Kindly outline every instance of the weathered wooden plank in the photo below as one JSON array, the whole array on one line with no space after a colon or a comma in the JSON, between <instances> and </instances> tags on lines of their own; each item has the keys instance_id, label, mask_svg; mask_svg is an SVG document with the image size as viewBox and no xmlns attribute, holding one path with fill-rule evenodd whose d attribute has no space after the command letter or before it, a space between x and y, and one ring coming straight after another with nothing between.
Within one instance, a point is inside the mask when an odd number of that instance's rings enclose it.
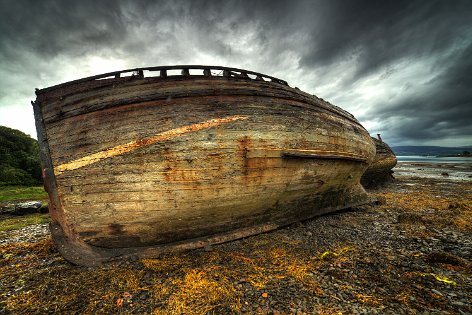
<instances>
[{"instance_id":1,"label":"weathered wooden plank","mask_svg":"<svg viewBox=\"0 0 472 315\"><path fill-rule=\"evenodd\" d=\"M246 127L252 129L252 135L255 141L260 141L263 136L261 132L271 132L271 138L262 139L272 145L279 145L285 141L290 140L295 148L312 143L317 146L332 145L347 145L352 148L356 148L354 139L348 139L341 137L332 136L330 141L329 134L333 134L333 132L317 127L304 130L305 133L297 136L292 141L290 135L295 132L287 130L283 131L274 131L273 128L266 130L263 129L258 131L254 131L257 125L253 122ZM67 143L61 145L60 150L53 152L53 158L66 158L73 155L74 157L81 154L86 155L90 152L103 150L109 148L118 141L125 143L134 139L139 139L143 135L131 137L125 130L118 129L116 135L127 134L123 137L107 135L107 133L103 133L102 136L110 140L101 143L97 140L101 138L92 138L78 144L67 145ZM238 133L251 131L247 130L231 130L225 131L229 134L218 135L216 130L210 130L209 134L195 135L196 139L192 137L191 141L216 142L222 147L221 143ZM74 125L69 129L74 130L79 129ZM338 142L329 143L332 139L336 139ZM180 139L176 139L174 145L179 143ZM93 132L93 127L90 126L90 132ZM151 126L147 130L150 135ZM311 136L316 133L318 136ZM208 137L215 138L209 140ZM187 137L185 141L190 141ZM71 152L61 152L65 150ZM63 135L68 133L62 132Z\"/></svg>"},{"instance_id":2,"label":"weathered wooden plank","mask_svg":"<svg viewBox=\"0 0 472 315\"><path fill-rule=\"evenodd\" d=\"M49 123L55 120L98 110L103 110L117 105L117 99L125 99L130 100L125 102L119 103L119 105L126 105L135 102L141 103L152 100L162 100L167 101L182 98L194 98L207 95L213 96L218 95L220 101L224 100L225 96L252 95L264 96L268 98L278 98L283 99L288 102L292 101L299 106L316 105L308 107L314 107L338 113L348 119L352 119L352 116L340 109L332 106L321 100L304 93L282 86L276 85L272 85L266 82L258 82L257 85L252 82L245 82L231 81L221 84L218 89L202 89L202 86L194 83L186 86L184 81L177 84L173 84L171 88L162 87L162 81L158 81L158 88L151 84L148 89L142 89L132 90L133 86L124 88L116 87L112 89L107 88L106 92L110 94L109 98L97 93L96 90L89 91L89 95L81 102L77 102L70 104L67 103L68 96L60 96L52 108L46 108L44 120ZM144 81L134 81L134 87L138 86ZM208 82L202 82L207 86ZM147 90L150 94L146 95ZM127 95L124 98L120 96Z\"/></svg>"},{"instance_id":3,"label":"weathered wooden plank","mask_svg":"<svg viewBox=\"0 0 472 315\"><path fill-rule=\"evenodd\" d=\"M373 161L369 166L361 178L361 182L364 187L374 187L380 185L393 179L392 173L393 173L392 169L394 168L397 163L397 159L394 153L391 149L386 143L382 141L379 134L379 139L373 138L371 139L374 141L376 148L376 153L375 157Z\"/></svg>"},{"instance_id":4,"label":"weathered wooden plank","mask_svg":"<svg viewBox=\"0 0 472 315\"><path fill-rule=\"evenodd\" d=\"M150 256L168 248L185 248L203 245L210 240L218 242L262 231L327 212L362 203L368 199L358 181L374 154L373 145L365 129L348 113L318 98L281 84L244 79L187 76L176 78L135 78L82 81L40 91L37 98L41 103L40 113L48 138L48 148L54 174L52 179L57 183L53 193L58 196L60 216L54 218L52 233L63 254L72 261L91 264L117 256L137 254L143 257Z\"/></svg>"},{"instance_id":5,"label":"weathered wooden plank","mask_svg":"<svg viewBox=\"0 0 472 315\"><path fill-rule=\"evenodd\" d=\"M156 118L160 119L158 124L165 128L170 128L175 124L176 120L180 120L191 114L187 113L197 112L204 109L196 105L192 106L187 104L179 104L178 109L168 106L157 108L155 102L139 108L126 109L122 109L107 113L106 118L102 116L97 116L100 118L83 118L82 121L65 120L58 124L53 124L48 128L48 132L55 132L62 133L69 128L69 124L76 126L88 126L92 125L96 127L96 132L101 132L110 131L102 125L106 121L107 127L118 128L126 128L130 129L131 126L122 124L122 120L125 118L132 120L138 120L143 124L155 122ZM232 110L237 111L241 115L245 115L249 114L253 115L254 122L257 122L257 117L265 115L262 111L255 115L253 111L257 110L246 100L242 100L240 109L236 107L236 102L231 106L226 106L224 110ZM310 122L304 115L299 118L299 123L305 123L307 128L311 126ZM295 115L293 111L279 109L281 115ZM265 128L286 128L285 124L280 125L274 124ZM86 132L80 128L75 128L76 134L82 135ZM141 124L135 128L135 132L143 129ZM198 114L194 114L195 118L202 119L209 117L198 117ZM205 106L210 109L214 106L211 103ZM334 120L328 115L324 117L330 120ZM264 104L257 106L264 109ZM274 116L270 112L264 111L269 115ZM153 117L155 115L159 117Z\"/></svg>"}]
</instances>

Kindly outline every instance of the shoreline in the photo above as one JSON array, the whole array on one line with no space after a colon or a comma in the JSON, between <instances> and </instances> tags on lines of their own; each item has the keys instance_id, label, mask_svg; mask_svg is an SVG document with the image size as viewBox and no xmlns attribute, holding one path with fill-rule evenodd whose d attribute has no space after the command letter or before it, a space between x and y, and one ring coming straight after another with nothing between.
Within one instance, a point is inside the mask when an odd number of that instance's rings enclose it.
<instances>
[{"instance_id":1,"label":"shoreline","mask_svg":"<svg viewBox=\"0 0 472 315\"><path fill-rule=\"evenodd\" d=\"M403 156L396 156L399 163L400 162L407 162L411 163L415 162L422 163L441 164L443 163L464 164L472 164L472 157L464 156L463 157L459 156L452 156L448 157L444 156L429 156L409 155Z\"/></svg>"},{"instance_id":2,"label":"shoreline","mask_svg":"<svg viewBox=\"0 0 472 315\"><path fill-rule=\"evenodd\" d=\"M457 181L472 182L472 163L442 163L416 162L407 162L399 161L393 170L394 172L393 176L396 178L401 178L414 177L432 179L440 179L448 181Z\"/></svg>"},{"instance_id":3,"label":"shoreline","mask_svg":"<svg viewBox=\"0 0 472 315\"><path fill-rule=\"evenodd\" d=\"M7 233L0 233L4 241L0 246L0 287L4 288L0 295L0 312L17 314L58 312L75 313L113 313L136 314L148 313L287 314L467 314L472 312L472 207L471 166L399 162L394 171L395 181L367 192L377 201L371 204L322 216L267 233L203 249L165 255L157 258L113 263L99 268L88 268L73 266L62 258L52 243L46 224L34 225Z\"/></svg>"}]
</instances>

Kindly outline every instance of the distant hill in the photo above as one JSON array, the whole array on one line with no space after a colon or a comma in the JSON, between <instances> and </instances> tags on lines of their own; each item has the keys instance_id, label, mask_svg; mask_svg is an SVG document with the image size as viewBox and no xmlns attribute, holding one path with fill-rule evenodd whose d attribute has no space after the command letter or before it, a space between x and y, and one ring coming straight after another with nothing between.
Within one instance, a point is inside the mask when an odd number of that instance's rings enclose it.
<instances>
[{"instance_id":1,"label":"distant hill","mask_svg":"<svg viewBox=\"0 0 472 315\"><path fill-rule=\"evenodd\" d=\"M391 148L397 156L420 155L427 156L425 155L432 156L438 156L457 155L462 154L467 151L472 153L472 147L451 147L429 146L395 146Z\"/></svg>"},{"instance_id":2,"label":"distant hill","mask_svg":"<svg viewBox=\"0 0 472 315\"><path fill-rule=\"evenodd\" d=\"M24 186L38 185L42 183L41 168L39 158L39 147L37 141L19 130L9 128L4 126L0 126L0 186L11 185L26 185Z\"/></svg>"}]
</instances>

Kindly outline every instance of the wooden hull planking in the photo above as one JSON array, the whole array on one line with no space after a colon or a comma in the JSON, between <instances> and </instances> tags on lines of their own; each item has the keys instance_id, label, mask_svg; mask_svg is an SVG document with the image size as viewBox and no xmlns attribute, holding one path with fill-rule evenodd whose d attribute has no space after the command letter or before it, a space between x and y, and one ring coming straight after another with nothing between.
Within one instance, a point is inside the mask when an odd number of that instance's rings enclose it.
<instances>
[{"instance_id":1,"label":"wooden hull planking","mask_svg":"<svg viewBox=\"0 0 472 315\"><path fill-rule=\"evenodd\" d=\"M361 178L361 182L364 187L370 188L392 180L393 178L392 173L393 173L392 169L397 165L397 159L394 153L391 149L386 143L381 140L372 137L376 147L376 153L375 157L373 161L369 166L364 173Z\"/></svg>"},{"instance_id":2,"label":"wooden hull planking","mask_svg":"<svg viewBox=\"0 0 472 315\"><path fill-rule=\"evenodd\" d=\"M166 251L201 247L211 243L219 243L266 231L325 213L365 203L368 197L360 184L360 178L373 158L375 148L369 135L352 115L320 99L287 86L285 82L274 78L269 81L245 77L244 70L225 72L226 76L174 76L144 77L141 72L139 76L81 80L38 91L34 107L46 187L50 197L51 230L60 251L71 262L84 265L92 265L124 256L152 257ZM185 70L192 66L180 66Z\"/></svg>"}]
</instances>

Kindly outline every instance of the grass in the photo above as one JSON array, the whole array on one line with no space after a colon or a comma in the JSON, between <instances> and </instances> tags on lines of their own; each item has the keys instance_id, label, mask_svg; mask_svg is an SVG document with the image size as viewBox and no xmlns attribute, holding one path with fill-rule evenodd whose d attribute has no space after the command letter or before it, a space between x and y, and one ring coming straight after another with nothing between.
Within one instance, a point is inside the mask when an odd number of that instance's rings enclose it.
<instances>
[{"instance_id":1,"label":"grass","mask_svg":"<svg viewBox=\"0 0 472 315\"><path fill-rule=\"evenodd\" d=\"M42 214L37 213L21 216L10 217L0 220L0 232L14 230L31 225L45 223L49 223L50 219L48 214Z\"/></svg>"},{"instance_id":2,"label":"grass","mask_svg":"<svg viewBox=\"0 0 472 315\"><path fill-rule=\"evenodd\" d=\"M0 186L0 202L14 201L33 200L43 200L48 198L47 194L42 186L24 187L26 186Z\"/></svg>"}]
</instances>

